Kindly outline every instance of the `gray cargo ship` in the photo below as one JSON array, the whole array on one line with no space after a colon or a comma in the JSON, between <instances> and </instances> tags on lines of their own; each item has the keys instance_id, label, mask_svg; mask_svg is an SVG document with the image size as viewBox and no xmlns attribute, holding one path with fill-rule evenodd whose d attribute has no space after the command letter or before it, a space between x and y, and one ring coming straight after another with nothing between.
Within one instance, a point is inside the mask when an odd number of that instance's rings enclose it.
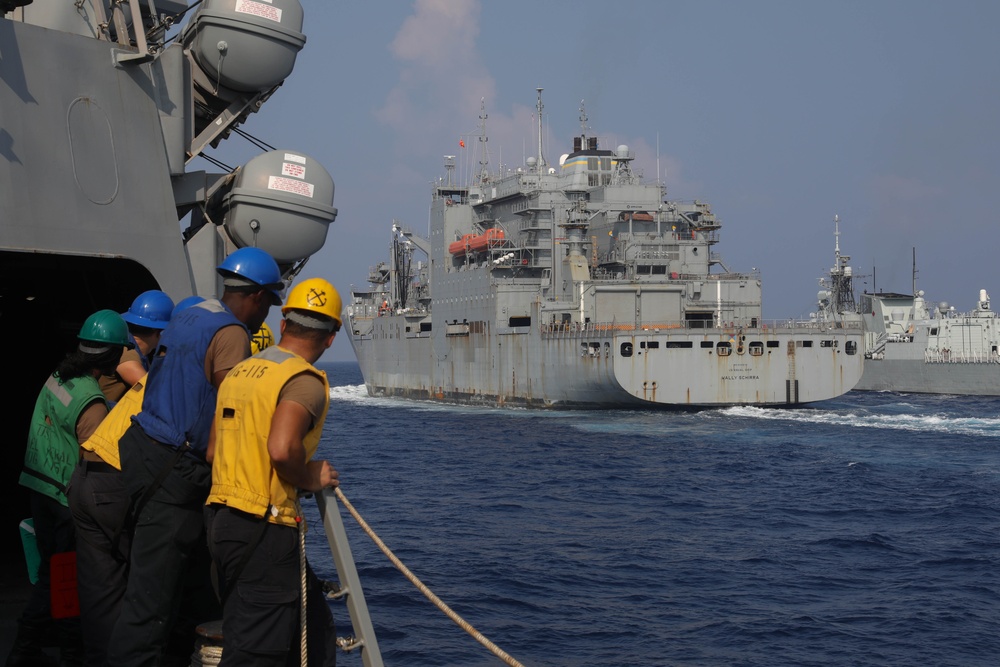
<instances>
[{"instance_id":1,"label":"gray cargo ship","mask_svg":"<svg viewBox=\"0 0 1000 667\"><path fill-rule=\"evenodd\" d=\"M445 176L432 189L428 238L393 222L389 258L372 269L366 287L352 289L347 327L369 394L477 404L565 408L726 406L731 405L788 406L834 398L852 389L862 376L862 330L859 322L766 322L762 317L760 274L729 271L714 251L722 224L706 203L669 201L661 184L645 182L633 168L633 154L625 145L606 151L587 132L586 115L581 107L581 134L574 139L573 150L551 165L544 156L541 125L543 105L538 89L538 152L517 169L490 169L484 109L477 144L478 170L468 185L456 182L454 156L445 156Z\"/></svg>"},{"instance_id":2,"label":"gray cargo ship","mask_svg":"<svg viewBox=\"0 0 1000 667\"><path fill-rule=\"evenodd\" d=\"M863 292L855 303L853 292L853 276L848 257L839 253L839 227L836 232L835 263L819 294L819 322L862 322L865 334L863 375L854 389L860 391L889 391L912 393L1000 396L1000 319L991 308L991 300L986 290L981 288L975 306L969 312L958 312L946 302L932 304L925 300L923 290L917 290L915 257L911 293Z\"/></svg>"}]
</instances>

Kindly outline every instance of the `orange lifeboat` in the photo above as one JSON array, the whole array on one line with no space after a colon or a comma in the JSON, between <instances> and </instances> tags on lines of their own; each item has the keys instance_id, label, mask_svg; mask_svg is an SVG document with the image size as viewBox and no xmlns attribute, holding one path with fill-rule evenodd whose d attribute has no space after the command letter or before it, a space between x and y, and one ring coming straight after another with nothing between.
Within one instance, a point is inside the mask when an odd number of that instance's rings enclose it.
<instances>
[{"instance_id":1,"label":"orange lifeboat","mask_svg":"<svg viewBox=\"0 0 1000 667\"><path fill-rule=\"evenodd\" d=\"M449 245L449 252L454 255L461 255L466 253L468 249L470 240L476 236L473 234L463 235L462 239L454 242Z\"/></svg>"},{"instance_id":2,"label":"orange lifeboat","mask_svg":"<svg viewBox=\"0 0 1000 667\"><path fill-rule=\"evenodd\" d=\"M462 239L454 242L449 245L449 252L454 255L460 255L469 252L480 252L484 250L502 245L505 237L503 230L496 228L487 229L484 234L479 235L469 234L463 235Z\"/></svg>"}]
</instances>

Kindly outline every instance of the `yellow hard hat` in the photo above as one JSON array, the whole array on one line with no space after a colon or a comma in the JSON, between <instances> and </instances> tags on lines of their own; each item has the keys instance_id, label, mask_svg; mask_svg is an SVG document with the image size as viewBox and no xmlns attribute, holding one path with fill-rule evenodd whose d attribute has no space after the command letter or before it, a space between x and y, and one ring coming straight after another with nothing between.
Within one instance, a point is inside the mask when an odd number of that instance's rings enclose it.
<instances>
[{"instance_id":1,"label":"yellow hard hat","mask_svg":"<svg viewBox=\"0 0 1000 667\"><path fill-rule=\"evenodd\" d=\"M256 354L274 344L275 340L271 328L265 323L261 324L260 328L251 338L251 342L252 354Z\"/></svg>"},{"instance_id":2,"label":"yellow hard hat","mask_svg":"<svg viewBox=\"0 0 1000 667\"><path fill-rule=\"evenodd\" d=\"M339 294L332 284L321 278L311 278L303 281L292 288L282 308L282 313L287 315L291 311L302 311L306 314L322 315L331 319L336 323L336 328L339 328L342 322L341 318L342 302Z\"/></svg>"}]
</instances>

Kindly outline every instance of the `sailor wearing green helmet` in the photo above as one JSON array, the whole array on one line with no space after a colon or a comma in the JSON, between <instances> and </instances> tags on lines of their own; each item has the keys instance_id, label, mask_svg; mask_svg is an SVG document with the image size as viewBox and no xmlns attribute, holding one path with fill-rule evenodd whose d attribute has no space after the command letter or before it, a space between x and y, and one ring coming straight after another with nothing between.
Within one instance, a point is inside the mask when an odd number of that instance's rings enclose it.
<instances>
[{"instance_id":1,"label":"sailor wearing green helmet","mask_svg":"<svg viewBox=\"0 0 1000 667\"><path fill-rule=\"evenodd\" d=\"M80 455L80 444L89 437L107 414L108 408L98 382L100 375L113 371L126 347L131 346L126 323L116 311L102 310L89 316L80 329L77 349L67 355L48 379L38 395L31 422L23 469L18 482L29 490L31 508L40 560L37 582L18 622L19 628L7 665L35 665L45 658L41 650L47 641L51 620L50 587L50 559L55 554L75 551L73 519L67 504L66 487ZM62 661L68 665L81 658L81 639L78 619L62 619L54 623Z\"/></svg>"}]
</instances>

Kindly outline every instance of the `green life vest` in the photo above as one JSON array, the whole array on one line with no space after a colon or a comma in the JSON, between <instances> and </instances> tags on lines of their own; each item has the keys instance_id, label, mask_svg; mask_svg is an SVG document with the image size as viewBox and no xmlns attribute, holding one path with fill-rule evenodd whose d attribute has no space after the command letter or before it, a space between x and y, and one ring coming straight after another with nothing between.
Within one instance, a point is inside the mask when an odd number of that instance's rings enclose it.
<instances>
[{"instance_id":1,"label":"green life vest","mask_svg":"<svg viewBox=\"0 0 1000 667\"><path fill-rule=\"evenodd\" d=\"M62 382L53 374L46 382L37 399L31 423L23 470L18 481L21 485L50 497L64 505L68 505L65 490L73 470L79 460L79 444L76 432L77 421L82 411L95 400L104 400L98 381L89 375Z\"/></svg>"}]
</instances>

